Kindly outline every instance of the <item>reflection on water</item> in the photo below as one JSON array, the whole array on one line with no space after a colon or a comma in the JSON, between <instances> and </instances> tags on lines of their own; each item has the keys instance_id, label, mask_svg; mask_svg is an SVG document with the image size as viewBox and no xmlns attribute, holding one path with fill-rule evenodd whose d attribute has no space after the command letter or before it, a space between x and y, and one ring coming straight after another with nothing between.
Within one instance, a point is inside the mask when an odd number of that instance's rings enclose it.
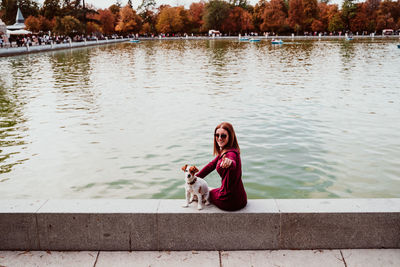
<instances>
[{"instance_id":1,"label":"reflection on water","mask_svg":"<svg viewBox=\"0 0 400 267\"><path fill-rule=\"evenodd\" d=\"M4 64L3 68L9 72L10 76L1 75L0 78L0 173L9 173L15 165L23 163L26 159L24 155L21 152L26 148L25 133L28 129L26 128L23 110L26 101L23 93L17 91L19 86L21 85L21 76L31 77L32 68L28 70L29 66L25 67L24 62L11 60L8 64ZM0 180L1 183L10 179L3 176ZM7 90L6 88L10 85L17 89L14 90Z\"/></svg>"},{"instance_id":2,"label":"reflection on water","mask_svg":"<svg viewBox=\"0 0 400 267\"><path fill-rule=\"evenodd\" d=\"M184 180L180 168L184 164L195 164L200 167L212 159L213 128L221 121L230 121L235 126L242 152L243 179L250 198L399 197L400 150L399 121L400 107L399 62L398 52L395 42L378 39L346 42L341 40L323 41L289 41L282 45L273 45L265 41L258 43L212 40L190 41L153 41L136 44L127 43L6 58L0 59L0 102L1 106L0 137L0 196L7 198L184 198ZM213 172L207 179L211 187L219 186L219 176Z\"/></svg>"}]
</instances>

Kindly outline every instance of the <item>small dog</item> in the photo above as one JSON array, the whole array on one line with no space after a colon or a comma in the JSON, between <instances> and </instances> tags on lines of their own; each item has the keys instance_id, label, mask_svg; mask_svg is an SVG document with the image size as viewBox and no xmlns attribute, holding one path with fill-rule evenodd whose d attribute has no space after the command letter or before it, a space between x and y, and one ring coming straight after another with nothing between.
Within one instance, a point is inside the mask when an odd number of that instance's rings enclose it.
<instances>
[{"instance_id":1,"label":"small dog","mask_svg":"<svg viewBox=\"0 0 400 267\"><path fill-rule=\"evenodd\" d=\"M186 200L186 204L182 207L188 207L190 203L192 203L196 195L197 197L198 205L197 209L200 210L203 208L202 204L204 200L206 205L210 204L208 199L209 197L209 191L207 182L203 179L195 176L195 174L199 171L196 166L192 166L184 165L182 168L185 174L185 179L186 183L185 186Z\"/></svg>"}]
</instances>

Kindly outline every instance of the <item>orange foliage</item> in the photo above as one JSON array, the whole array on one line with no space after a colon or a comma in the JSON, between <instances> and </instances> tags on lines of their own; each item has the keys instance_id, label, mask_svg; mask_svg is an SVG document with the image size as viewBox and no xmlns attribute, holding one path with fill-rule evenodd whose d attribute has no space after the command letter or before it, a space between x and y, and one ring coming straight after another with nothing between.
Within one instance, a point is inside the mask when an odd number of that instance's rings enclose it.
<instances>
[{"instance_id":1,"label":"orange foliage","mask_svg":"<svg viewBox=\"0 0 400 267\"><path fill-rule=\"evenodd\" d=\"M303 29L304 17L304 13L303 4L302 0L290 0L289 3L289 11L288 20L289 26L297 32Z\"/></svg>"},{"instance_id":2,"label":"orange foliage","mask_svg":"<svg viewBox=\"0 0 400 267\"><path fill-rule=\"evenodd\" d=\"M126 33L139 32L141 27L142 19L137 15L135 10L134 10L128 5L127 5L120 10L120 18L115 30L121 32Z\"/></svg>"},{"instance_id":3,"label":"orange foliage","mask_svg":"<svg viewBox=\"0 0 400 267\"><path fill-rule=\"evenodd\" d=\"M320 2L318 6L320 11L319 14L319 20L322 24L322 26L323 30L320 31L328 31L328 29L329 23L334 16L335 14L339 12L337 4L329 4Z\"/></svg>"},{"instance_id":4,"label":"orange foliage","mask_svg":"<svg viewBox=\"0 0 400 267\"><path fill-rule=\"evenodd\" d=\"M283 0L271 0L270 2L266 2L264 10L262 16L263 22L260 26L260 30L265 31L281 32L285 30L286 27L287 29L287 17L286 8L285 4Z\"/></svg>"},{"instance_id":5,"label":"orange foliage","mask_svg":"<svg viewBox=\"0 0 400 267\"><path fill-rule=\"evenodd\" d=\"M165 33L174 33L183 32L187 29L189 22L188 13L183 6L173 7L168 6L164 6L160 11L157 21L156 28L158 32Z\"/></svg>"},{"instance_id":6,"label":"orange foliage","mask_svg":"<svg viewBox=\"0 0 400 267\"><path fill-rule=\"evenodd\" d=\"M359 3L361 4L357 4L357 12L354 18L352 20L351 18L350 29L353 32L361 32L367 29L368 29L368 25L367 4L365 3Z\"/></svg>"},{"instance_id":7,"label":"orange foliage","mask_svg":"<svg viewBox=\"0 0 400 267\"><path fill-rule=\"evenodd\" d=\"M254 29L252 22L252 18L249 12L240 7L237 6L232 9L231 9L227 18L224 22L222 26L222 31L227 32L237 33L246 32Z\"/></svg>"},{"instance_id":8,"label":"orange foliage","mask_svg":"<svg viewBox=\"0 0 400 267\"><path fill-rule=\"evenodd\" d=\"M152 28L150 23L149 22L145 22L147 23L144 23L140 32L140 34L145 34L150 33L152 32Z\"/></svg>"},{"instance_id":9,"label":"orange foliage","mask_svg":"<svg viewBox=\"0 0 400 267\"><path fill-rule=\"evenodd\" d=\"M198 32L202 30L203 29L201 29L204 23L203 18L203 17L205 10L205 3L202 1L198 3L193 3L190 5L189 12L189 20L191 24L192 30Z\"/></svg>"},{"instance_id":10,"label":"orange foliage","mask_svg":"<svg viewBox=\"0 0 400 267\"><path fill-rule=\"evenodd\" d=\"M40 31L40 22L39 18L38 18L34 16L30 16L25 20L25 24L28 30L33 32L36 33Z\"/></svg>"},{"instance_id":11,"label":"orange foliage","mask_svg":"<svg viewBox=\"0 0 400 267\"><path fill-rule=\"evenodd\" d=\"M97 20L101 23L100 24L103 34L111 34L114 32L116 20L116 15L112 13L109 9L100 10L102 9L98 10Z\"/></svg>"},{"instance_id":12,"label":"orange foliage","mask_svg":"<svg viewBox=\"0 0 400 267\"><path fill-rule=\"evenodd\" d=\"M323 32L325 29L323 23L319 20L314 19L311 25L311 30L315 32Z\"/></svg>"}]
</instances>

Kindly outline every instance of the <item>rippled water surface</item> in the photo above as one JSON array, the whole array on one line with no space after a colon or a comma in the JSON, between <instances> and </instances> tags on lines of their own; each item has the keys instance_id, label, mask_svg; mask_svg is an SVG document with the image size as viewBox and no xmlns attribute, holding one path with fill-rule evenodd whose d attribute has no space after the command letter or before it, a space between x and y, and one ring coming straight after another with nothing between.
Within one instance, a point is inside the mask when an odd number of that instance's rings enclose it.
<instances>
[{"instance_id":1,"label":"rippled water surface","mask_svg":"<svg viewBox=\"0 0 400 267\"><path fill-rule=\"evenodd\" d=\"M214 40L145 41L138 44L125 43L113 45L11 57L0 59L0 198L184 198L182 165L189 163L202 167L212 159L213 129L220 121L229 121L234 125L242 151L243 181L250 198L303 198L400 197L400 51L397 47L398 40L375 39L346 42L341 40L288 42L281 46L273 46L269 42L251 43ZM216 171L207 177L210 187L219 187L220 179Z\"/></svg>"}]
</instances>

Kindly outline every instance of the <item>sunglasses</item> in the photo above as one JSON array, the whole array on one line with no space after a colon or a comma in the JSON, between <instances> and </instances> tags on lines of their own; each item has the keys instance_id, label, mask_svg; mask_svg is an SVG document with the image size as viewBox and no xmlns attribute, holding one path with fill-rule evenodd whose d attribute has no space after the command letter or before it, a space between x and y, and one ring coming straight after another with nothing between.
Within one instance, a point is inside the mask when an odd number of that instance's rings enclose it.
<instances>
[{"instance_id":1,"label":"sunglasses","mask_svg":"<svg viewBox=\"0 0 400 267\"><path fill-rule=\"evenodd\" d=\"M224 139L228 136L225 134L215 134L215 137L218 138Z\"/></svg>"}]
</instances>

